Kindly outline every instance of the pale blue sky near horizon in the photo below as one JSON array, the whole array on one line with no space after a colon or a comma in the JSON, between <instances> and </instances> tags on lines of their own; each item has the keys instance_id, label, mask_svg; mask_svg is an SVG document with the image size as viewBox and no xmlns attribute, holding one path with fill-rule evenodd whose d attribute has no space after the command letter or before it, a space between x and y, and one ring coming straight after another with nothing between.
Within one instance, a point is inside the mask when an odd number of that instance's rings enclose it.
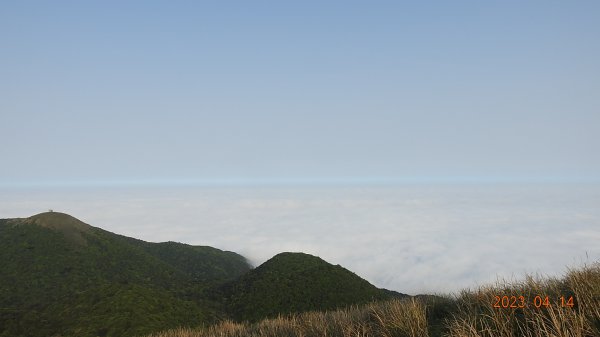
<instances>
[{"instance_id":1,"label":"pale blue sky near horizon","mask_svg":"<svg viewBox=\"0 0 600 337\"><path fill-rule=\"evenodd\" d=\"M283 2L111 1L5 1L0 4L0 186L101 184L115 183L258 182L421 181L600 181L600 3L596 1L440 1L411 3L384 1Z\"/></svg>"}]
</instances>

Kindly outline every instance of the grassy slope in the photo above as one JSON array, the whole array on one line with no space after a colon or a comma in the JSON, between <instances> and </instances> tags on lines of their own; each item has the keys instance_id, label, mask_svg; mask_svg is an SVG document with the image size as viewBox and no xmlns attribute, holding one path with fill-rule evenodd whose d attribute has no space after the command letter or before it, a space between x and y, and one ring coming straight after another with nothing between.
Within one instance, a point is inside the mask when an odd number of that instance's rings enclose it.
<instances>
[{"instance_id":1,"label":"grassy slope","mask_svg":"<svg viewBox=\"0 0 600 337\"><path fill-rule=\"evenodd\" d=\"M131 336L167 326L194 325L211 321L212 316L220 315L211 304L199 300L198 290L233 278L250 269L244 258L234 253L224 252L208 247L196 247L175 243L153 244L117 235L85 224L65 214L57 213L44 213L27 219L0 220L0 315L0 336L50 336L58 332L81 336Z\"/></svg>"},{"instance_id":2,"label":"grassy slope","mask_svg":"<svg viewBox=\"0 0 600 337\"><path fill-rule=\"evenodd\" d=\"M546 337L550 336L563 337L577 336L582 337L600 337L600 261L591 265L570 271L561 279L527 277L523 282L500 282L471 291L464 291L455 296L423 296L379 302L327 312L310 312L262 320L255 323L239 323L227 321L202 329L176 329L154 334L148 337L319 337L325 336L334 337L376 336L391 337ZM495 296L525 296L527 305L523 308L494 308ZM549 297L548 306L542 304L538 309L534 301L535 296ZM561 305L560 296L568 297L573 296L574 302L572 307Z\"/></svg>"},{"instance_id":3,"label":"grassy slope","mask_svg":"<svg viewBox=\"0 0 600 337\"><path fill-rule=\"evenodd\" d=\"M254 321L267 317L272 317L283 314L313 310L327 310L349 305L390 298L395 295L379 289L360 277L338 265L332 265L315 256L301 253L280 253L260 266L236 280L222 287L220 295L226 298L227 306L234 319Z\"/></svg>"}]
</instances>

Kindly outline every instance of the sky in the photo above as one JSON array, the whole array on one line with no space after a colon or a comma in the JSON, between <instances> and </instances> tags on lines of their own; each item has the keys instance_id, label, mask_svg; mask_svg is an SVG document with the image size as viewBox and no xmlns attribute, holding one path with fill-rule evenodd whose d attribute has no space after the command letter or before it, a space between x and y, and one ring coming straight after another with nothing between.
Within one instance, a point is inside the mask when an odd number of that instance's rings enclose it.
<instances>
[{"instance_id":1,"label":"sky","mask_svg":"<svg viewBox=\"0 0 600 337\"><path fill-rule=\"evenodd\" d=\"M600 181L600 43L600 4L596 1L437 1L416 3L384 1L219 2L203 1L3 1L0 5L0 153L0 186L143 184L220 184L302 182L312 183L378 181Z\"/></svg>"},{"instance_id":2,"label":"sky","mask_svg":"<svg viewBox=\"0 0 600 337\"><path fill-rule=\"evenodd\" d=\"M66 212L93 225L148 241L175 241L213 246L242 253L256 265L283 250L304 251L344 266L377 285L408 293L451 291L504 276L540 271L555 275L583 261L599 260L600 216L600 2L594 1L89 1L0 1L0 218L25 217L50 209Z\"/></svg>"}]
</instances>

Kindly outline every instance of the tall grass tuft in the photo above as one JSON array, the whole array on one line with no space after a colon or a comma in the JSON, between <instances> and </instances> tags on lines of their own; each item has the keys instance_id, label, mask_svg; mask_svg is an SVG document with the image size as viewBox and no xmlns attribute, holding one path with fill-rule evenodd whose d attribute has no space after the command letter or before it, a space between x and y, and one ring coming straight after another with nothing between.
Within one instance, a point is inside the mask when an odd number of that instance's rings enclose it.
<instances>
[{"instance_id":1,"label":"tall grass tuft","mask_svg":"<svg viewBox=\"0 0 600 337\"><path fill-rule=\"evenodd\" d=\"M370 304L369 309L376 322L374 331L377 336L390 337L402 336L409 337L419 337L428 336L427 317L424 303L422 301L413 299L402 301L397 300L376 304Z\"/></svg>"}]
</instances>

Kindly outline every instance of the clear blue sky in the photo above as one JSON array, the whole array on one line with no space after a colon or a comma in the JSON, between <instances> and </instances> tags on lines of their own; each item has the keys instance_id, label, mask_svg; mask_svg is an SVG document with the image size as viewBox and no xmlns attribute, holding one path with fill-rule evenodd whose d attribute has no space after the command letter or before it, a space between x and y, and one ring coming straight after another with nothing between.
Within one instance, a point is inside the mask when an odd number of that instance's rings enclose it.
<instances>
[{"instance_id":1,"label":"clear blue sky","mask_svg":"<svg viewBox=\"0 0 600 337\"><path fill-rule=\"evenodd\" d=\"M0 9L0 185L15 184L207 181L318 181L336 180L519 179L598 180L600 174L600 1L439 1L435 2L323 1L67 1L2 1Z\"/></svg>"}]
</instances>

